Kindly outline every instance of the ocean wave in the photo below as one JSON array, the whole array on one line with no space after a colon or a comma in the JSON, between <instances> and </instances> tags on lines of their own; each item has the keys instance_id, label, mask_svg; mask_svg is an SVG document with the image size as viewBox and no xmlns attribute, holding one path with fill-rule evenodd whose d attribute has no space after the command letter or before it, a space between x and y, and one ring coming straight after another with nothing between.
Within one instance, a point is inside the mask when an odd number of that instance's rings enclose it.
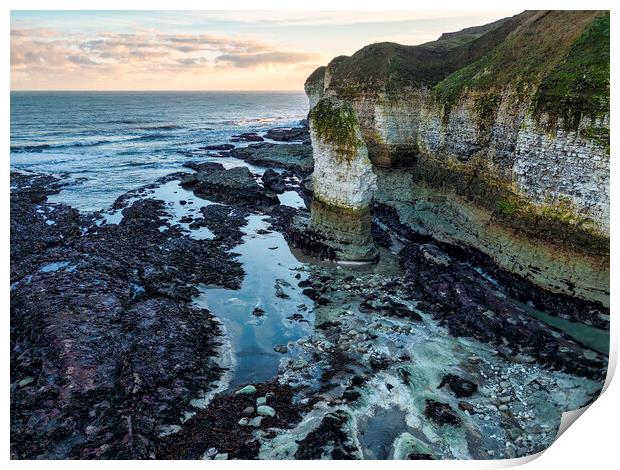
<instances>
[{"instance_id":1,"label":"ocean wave","mask_svg":"<svg viewBox=\"0 0 620 470\"><path fill-rule=\"evenodd\" d=\"M248 119L242 119L235 121L233 121L234 124L240 126L246 126L252 124L262 124L275 122L283 119L273 118L252 118Z\"/></svg>"},{"instance_id":2,"label":"ocean wave","mask_svg":"<svg viewBox=\"0 0 620 470\"><path fill-rule=\"evenodd\" d=\"M135 129L142 130L173 130L182 128L183 127L179 125L169 124L161 124L163 125L158 125L146 126L137 128Z\"/></svg>"},{"instance_id":3,"label":"ocean wave","mask_svg":"<svg viewBox=\"0 0 620 470\"><path fill-rule=\"evenodd\" d=\"M116 120L106 121L103 123L112 124L140 124L144 122L145 121L136 120L126 119L124 120Z\"/></svg>"},{"instance_id":4,"label":"ocean wave","mask_svg":"<svg viewBox=\"0 0 620 470\"><path fill-rule=\"evenodd\" d=\"M150 134L146 135L135 137L125 140L127 142L134 142L139 141L144 142L160 140L165 139L169 139L170 137L169 135L161 134Z\"/></svg>"},{"instance_id":5,"label":"ocean wave","mask_svg":"<svg viewBox=\"0 0 620 470\"><path fill-rule=\"evenodd\" d=\"M13 153L39 153L48 150L53 150L84 147L90 147L108 144L121 144L127 142L144 142L155 141L169 138L169 135L159 134L150 134L124 139L101 140L86 142L76 142L57 144L16 145L11 145L9 150Z\"/></svg>"},{"instance_id":6,"label":"ocean wave","mask_svg":"<svg viewBox=\"0 0 620 470\"><path fill-rule=\"evenodd\" d=\"M44 150L52 148L53 147L48 144L43 144L39 145L26 145L22 146L16 145L11 145L10 150L12 152L40 152Z\"/></svg>"},{"instance_id":7,"label":"ocean wave","mask_svg":"<svg viewBox=\"0 0 620 470\"><path fill-rule=\"evenodd\" d=\"M103 144L117 142L113 140L97 140L99 141L85 142L77 142L62 144L49 144L27 145L13 145L9 148L11 152L20 153L24 153L41 152L45 150L55 149L59 149L77 147L87 147L101 145Z\"/></svg>"}]
</instances>

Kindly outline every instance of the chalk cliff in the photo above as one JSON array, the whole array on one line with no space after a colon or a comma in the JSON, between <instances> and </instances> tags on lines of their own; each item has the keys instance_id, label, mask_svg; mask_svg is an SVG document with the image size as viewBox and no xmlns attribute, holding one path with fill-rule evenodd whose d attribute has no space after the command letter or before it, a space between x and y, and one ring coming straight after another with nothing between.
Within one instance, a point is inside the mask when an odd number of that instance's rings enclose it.
<instances>
[{"instance_id":1,"label":"chalk cliff","mask_svg":"<svg viewBox=\"0 0 620 470\"><path fill-rule=\"evenodd\" d=\"M417 232L444 242L472 248L490 256L499 266L553 292L565 294L609 306L609 12L590 11L545 11L524 13L486 25L443 35L436 41L414 47L384 42L367 46L350 57L339 56L314 72L304 85L311 105L310 122L315 165L313 184L317 204L366 217L367 208L394 210L401 222ZM368 234L356 234L366 248L371 242L369 224L360 225Z\"/></svg>"}]
</instances>

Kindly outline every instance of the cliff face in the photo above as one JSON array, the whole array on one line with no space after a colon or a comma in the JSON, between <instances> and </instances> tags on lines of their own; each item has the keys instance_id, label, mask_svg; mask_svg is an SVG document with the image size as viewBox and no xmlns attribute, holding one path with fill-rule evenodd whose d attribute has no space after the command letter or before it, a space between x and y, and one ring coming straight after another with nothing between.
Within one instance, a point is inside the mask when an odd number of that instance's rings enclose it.
<instances>
[{"instance_id":1,"label":"cliff face","mask_svg":"<svg viewBox=\"0 0 620 470\"><path fill-rule=\"evenodd\" d=\"M418 231L448 242L469 245L491 256L501 266L525 277L545 288L608 305L609 237L609 12L556 11L548 12L528 12L487 25L444 35L437 41L419 46L403 46L391 43L372 44L350 57L339 57L313 73L305 84L313 110L327 99L348 103L353 108L355 133L360 136L377 179L378 190L371 196L374 201L395 208L402 221ZM315 159L338 166L338 157L324 145L322 137L312 132ZM314 189L319 195L331 184L326 172L314 176ZM369 180L368 171L348 173L350 187L361 173ZM311 127L321 126L321 114L311 112Z\"/></svg>"}]
</instances>

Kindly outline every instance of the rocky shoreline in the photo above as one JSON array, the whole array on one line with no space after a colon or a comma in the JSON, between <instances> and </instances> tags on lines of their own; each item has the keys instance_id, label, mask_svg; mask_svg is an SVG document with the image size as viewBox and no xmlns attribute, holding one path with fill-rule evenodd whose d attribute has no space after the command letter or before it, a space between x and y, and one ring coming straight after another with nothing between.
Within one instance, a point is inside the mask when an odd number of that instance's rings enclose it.
<instances>
[{"instance_id":1,"label":"rocky shoreline","mask_svg":"<svg viewBox=\"0 0 620 470\"><path fill-rule=\"evenodd\" d=\"M225 144L191 153L186 172L174 173L119 198L109 210L89 215L46 199L69 183L65 177L13 172L11 178L11 458L163 458L167 459L300 458L502 458L526 455L544 449L553 441L562 411L582 406L597 397L606 374L607 358L561 330L534 318L511 300L530 301L543 310L564 298L544 291L506 290L472 267L483 264L474 255L422 238L399 224L384 207L372 207L372 232L382 254L378 265L346 266L303 258L303 267L294 272L297 285L271 278L276 297L285 298L295 292L308 298L312 307L283 312L286 324L307 323L312 331L300 339L272 345L281 358L276 377L226 390L221 348L229 339L218 316L194 302L202 285L238 290L248 272L233 249L270 233L280 233L294 246L325 259L331 256L307 238L295 238L291 229L297 217L309 217L308 208L283 205L278 196L291 191L311 205L306 183L312 168L312 151L307 143L282 143L308 140L304 127L273 131L259 137L273 141L234 147ZM589 321L595 327L608 329L608 316L575 303L568 316ZM233 158L268 168L260 176L246 167L228 168L212 160ZM244 329L275 313L259 306L248 310ZM253 215L264 216L268 227L252 231L247 221ZM257 137L239 136L239 142L255 142ZM495 277L499 277L488 262L484 268ZM209 395L198 407L195 398Z\"/></svg>"}]
</instances>

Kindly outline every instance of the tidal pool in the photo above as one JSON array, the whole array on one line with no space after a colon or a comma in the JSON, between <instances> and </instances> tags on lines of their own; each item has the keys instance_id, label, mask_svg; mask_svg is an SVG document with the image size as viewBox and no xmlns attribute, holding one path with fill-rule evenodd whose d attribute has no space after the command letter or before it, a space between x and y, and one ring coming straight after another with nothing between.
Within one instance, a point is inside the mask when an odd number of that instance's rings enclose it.
<instances>
[{"instance_id":1,"label":"tidal pool","mask_svg":"<svg viewBox=\"0 0 620 470\"><path fill-rule=\"evenodd\" d=\"M287 344L309 334L315 321L312 311L313 302L303 294L297 284L306 277L304 265L294 256L280 232L269 231L265 216L249 215L246 227L242 230L247 234L243 237L244 243L232 250L240 255L239 261L243 264L245 275L241 288L237 290L201 286L201 294L194 300L197 304L210 310L223 322L230 342L234 357L230 386L268 380L276 375L281 358L288 354L274 351L274 346ZM303 322L286 318L296 313L304 314ZM257 313L264 312L261 316L255 315L255 308Z\"/></svg>"}]
</instances>

